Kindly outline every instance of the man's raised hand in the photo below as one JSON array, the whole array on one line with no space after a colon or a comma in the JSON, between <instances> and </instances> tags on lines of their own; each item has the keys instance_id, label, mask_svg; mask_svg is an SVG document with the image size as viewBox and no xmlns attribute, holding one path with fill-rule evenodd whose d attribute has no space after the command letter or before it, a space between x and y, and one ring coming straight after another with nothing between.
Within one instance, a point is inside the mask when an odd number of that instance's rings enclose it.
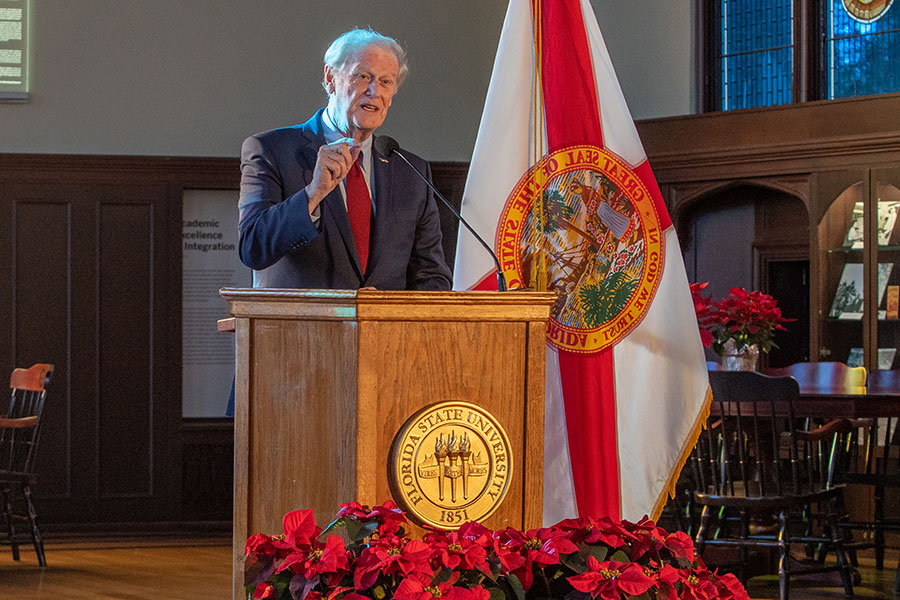
<instances>
[{"instance_id":1,"label":"man's raised hand","mask_svg":"<svg viewBox=\"0 0 900 600\"><path fill-rule=\"evenodd\" d=\"M312 179L306 187L309 211L311 215L327 194L331 192L346 176L359 154L360 150L360 144L351 138L343 138L319 147Z\"/></svg>"}]
</instances>

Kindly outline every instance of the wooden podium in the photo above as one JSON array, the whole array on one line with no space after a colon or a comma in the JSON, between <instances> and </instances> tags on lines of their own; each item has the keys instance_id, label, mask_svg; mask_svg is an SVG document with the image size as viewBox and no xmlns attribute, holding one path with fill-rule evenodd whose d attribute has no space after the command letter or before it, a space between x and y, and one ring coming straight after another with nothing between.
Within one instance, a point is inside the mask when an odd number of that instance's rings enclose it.
<instances>
[{"instance_id":1,"label":"wooden podium","mask_svg":"<svg viewBox=\"0 0 900 600\"><path fill-rule=\"evenodd\" d=\"M243 598L241 559L248 534L282 532L282 515L294 509L313 508L321 526L330 521L341 503L355 501L373 506L391 498L387 477L388 454L394 435L416 410L441 400L459 400L479 405L496 417L509 436L515 467L505 501L485 523L489 528L541 526L542 509L545 333L554 294L531 292L405 292L223 288L221 292L234 319L236 340L234 538L234 598Z\"/></svg>"}]
</instances>

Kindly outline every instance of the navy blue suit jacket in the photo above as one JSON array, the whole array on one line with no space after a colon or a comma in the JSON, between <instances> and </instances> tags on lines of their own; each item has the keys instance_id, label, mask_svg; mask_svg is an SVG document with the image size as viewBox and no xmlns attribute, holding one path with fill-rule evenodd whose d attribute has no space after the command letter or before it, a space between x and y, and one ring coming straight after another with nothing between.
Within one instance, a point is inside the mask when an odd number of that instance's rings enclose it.
<instances>
[{"instance_id":1,"label":"navy blue suit jacket","mask_svg":"<svg viewBox=\"0 0 900 600\"><path fill-rule=\"evenodd\" d=\"M311 181L319 147L325 143L320 109L307 123L265 132L249 137L242 148L239 236L239 251L242 262L256 271L256 283L259 287L353 289L369 286L384 290L418 289L431 290L450 290L450 272L443 257L439 216L433 195L423 181L395 156L385 158L375 152L373 157L375 214L367 270L362 272L344 201L339 188L332 190L321 203L318 227L311 221L305 187ZM430 178L430 168L427 162L410 154L404 154Z\"/></svg>"}]
</instances>

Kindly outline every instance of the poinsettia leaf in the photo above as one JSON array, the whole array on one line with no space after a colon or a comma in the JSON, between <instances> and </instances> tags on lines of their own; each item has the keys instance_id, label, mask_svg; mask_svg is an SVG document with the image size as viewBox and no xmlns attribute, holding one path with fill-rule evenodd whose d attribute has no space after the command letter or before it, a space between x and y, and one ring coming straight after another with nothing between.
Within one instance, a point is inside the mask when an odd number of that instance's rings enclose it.
<instances>
[{"instance_id":1,"label":"poinsettia leaf","mask_svg":"<svg viewBox=\"0 0 900 600\"><path fill-rule=\"evenodd\" d=\"M286 600L290 597L290 593L289 589L290 583L290 579L286 577L279 577L274 584L274 598L281 600L283 598Z\"/></svg>"},{"instance_id":2,"label":"poinsettia leaf","mask_svg":"<svg viewBox=\"0 0 900 600\"><path fill-rule=\"evenodd\" d=\"M328 525L320 534L318 539L325 539L330 532L340 526L344 525L345 518L337 518ZM355 522L351 518L346 520ZM346 528L349 529L349 527Z\"/></svg>"},{"instance_id":3,"label":"poinsettia leaf","mask_svg":"<svg viewBox=\"0 0 900 600\"><path fill-rule=\"evenodd\" d=\"M308 594L319 581L319 577L317 576L312 579L307 579L301 575L296 575L290 580L289 591L290 591L292 600L304 600Z\"/></svg>"},{"instance_id":4,"label":"poinsettia leaf","mask_svg":"<svg viewBox=\"0 0 900 600\"><path fill-rule=\"evenodd\" d=\"M486 576L479 571L471 570L465 570L460 575L460 579L454 584L466 588L472 588L481 585L486 578ZM448 569L452 575L453 571Z\"/></svg>"},{"instance_id":5,"label":"poinsettia leaf","mask_svg":"<svg viewBox=\"0 0 900 600\"><path fill-rule=\"evenodd\" d=\"M448 581L453 573L453 570L445 567L440 569L433 579L434 584L444 583L442 582Z\"/></svg>"},{"instance_id":6,"label":"poinsettia leaf","mask_svg":"<svg viewBox=\"0 0 900 600\"><path fill-rule=\"evenodd\" d=\"M344 525L348 540L354 541L361 528L363 524L358 521L354 519L346 519Z\"/></svg>"},{"instance_id":7,"label":"poinsettia leaf","mask_svg":"<svg viewBox=\"0 0 900 600\"><path fill-rule=\"evenodd\" d=\"M252 555L245 557L244 570L244 586L255 586L262 582L267 580L273 573L276 567L275 561L273 557L265 557L261 558Z\"/></svg>"},{"instance_id":8,"label":"poinsettia leaf","mask_svg":"<svg viewBox=\"0 0 900 600\"><path fill-rule=\"evenodd\" d=\"M605 561L610 549L606 546L596 545L587 545L585 548L587 555L592 556L599 562Z\"/></svg>"},{"instance_id":9,"label":"poinsettia leaf","mask_svg":"<svg viewBox=\"0 0 900 600\"><path fill-rule=\"evenodd\" d=\"M506 576L506 581L510 589L511 589L517 600L525 600L525 590L519 578L514 574L511 573Z\"/></svg>"},{"instance_id":10,"label":"poinsettia leaf","mask_svg":"<svg viewBox=\"0 0 900 600\"><path fill-rule=\"evenodd\" d=\"M609 560L614 561L622 562L627 563L632 561L626 552L621 550L618 550L611 556Z\"/></svg>"},{"instance_id":11,"label":"poinsettia leaf","mask_svg":"<svg viewBox=\"0 0 900 600\"><path fill-rule=\"evenodd\" d=\"M591 600L591 595L588 593L579 591L574 589L567 593L564 600Z\"/></svg>"},{"instance_id":12,"label":"poinsettia leaf","mask_svg":"<svg viewBox=\"0 0 900 600\"><path fill-rule=\"evenodd\" d=\"M348 540L352 543L357 543L364 540L371 535L378 528L378 521L362 522L352 519L345 519L344 525Z\"/></svg>"},{"instance_id":13,"label":"poinsettia leaf","mask_svg":"<svg viewBox=\"0 0 900 600\"><path fill-rule=\"evenodd\" d=\"M489 600L511 600L506 593L501 588L493 586L487 587L489 594Z\"/></svg>"},{"instance_id":14,"label":"poinsettia leaf","mask_svg":"<svg viewBox=\"0 0 900 600\"><path fill-rule=\"evenodd\" d=\"M355 535L350 538L352 542L356 543L364 540L369 537L375 532L379 525L378 521L372 521L362 525ZM398 533L398 537L403 535Z\"/></svg>"},{"instance_id":15,"label":"poinsettia leaf","mask_svg":"<svg viewBox=\"0 0 900 600\"><path fill-rule=\"evenodd\" d=\"M492 576L491 579L492 581L496 581L499 576L501 572L502 566L498 558L493 554L488 560Z\"/></svg>"},{"instance_id":16,"label":"poinsettia leaf","mask_svg":"<svg viewBox=\"0 0 900 600\"><path fill-rule=\"evenodd\" d=\"M587 569L585 558L578 553L567 555L560 555L560 562L565 566L576 573L584 573Z\"/></svg>"}]
</instances>

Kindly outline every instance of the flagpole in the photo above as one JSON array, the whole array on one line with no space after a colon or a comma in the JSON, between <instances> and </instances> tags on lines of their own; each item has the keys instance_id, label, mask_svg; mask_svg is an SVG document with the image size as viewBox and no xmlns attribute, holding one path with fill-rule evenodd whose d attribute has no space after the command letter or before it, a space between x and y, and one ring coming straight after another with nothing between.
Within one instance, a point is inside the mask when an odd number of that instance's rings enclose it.
<instances>
[{"instance_id":1,"label":"flagpole","mask_svg":"<svg viewBox=\"0 0 900 600\"><path fill-rule=\"evenodd\" d=\"M533 104L532 161L532 165L537 166L543 157L544 145L543 135L544 127L544 114L541 57L543 40L542 21L542 0L533 0L534 49ZM543 194L539 193L535 201L534 218L537 222L535 229L539 238L536 248L538 249L538 260L532 262L531 284L537 291L546 291L548 287L547 264L546 266L545 205ZM542 174L537 169L536 174L537 189L542 190L544 182Z\"/></svg>"}]
</instances>

